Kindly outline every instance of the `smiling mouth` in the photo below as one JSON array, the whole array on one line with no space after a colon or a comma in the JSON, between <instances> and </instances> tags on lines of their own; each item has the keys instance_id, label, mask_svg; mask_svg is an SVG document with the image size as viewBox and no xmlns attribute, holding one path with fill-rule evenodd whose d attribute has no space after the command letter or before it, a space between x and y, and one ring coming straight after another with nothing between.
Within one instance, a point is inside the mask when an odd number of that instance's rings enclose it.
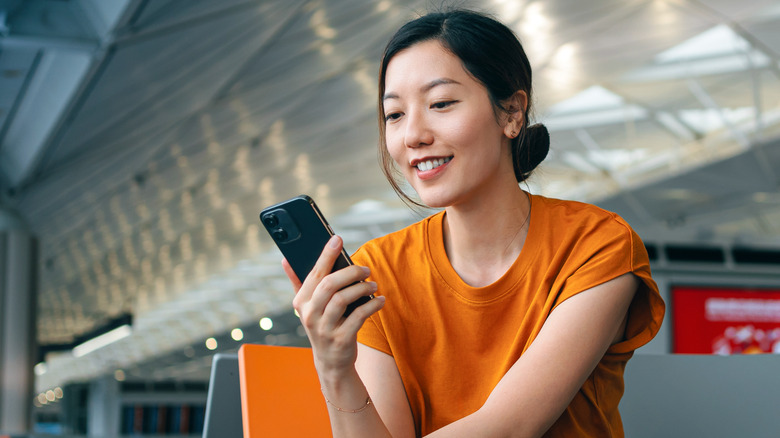
<instances>
[{"instance_id":1,"label":"smiling mouth","mask_svg":"<svg viewBox=\"0 0 780 438\"><path fill-rule=\"evenodd\" d=\"M436 168L448 162L452 159L452 156L449 157L436 159L428 160L417 163L415 167L420 171L428 171Z\"/></svg>"}]
</instances>

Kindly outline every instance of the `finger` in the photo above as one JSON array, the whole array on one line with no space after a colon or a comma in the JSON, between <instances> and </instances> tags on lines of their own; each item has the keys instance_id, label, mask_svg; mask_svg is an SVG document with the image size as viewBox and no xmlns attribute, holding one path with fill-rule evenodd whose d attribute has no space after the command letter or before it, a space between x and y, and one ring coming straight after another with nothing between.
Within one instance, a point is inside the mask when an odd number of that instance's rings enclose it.
<instances>
[{"instance_id":1,"label":"finger","mask_svg":"<svg viewBox=\"0 0 780 438\"><path fill-rule=\"evenodd\" d=\"M318 259L306 278L303 282L304 285L312 284L315 286L326 276L331 273L335 262L342 249L342 241L340 237L333 235L323 249Z\"/></svg>"},{"instance_id":2,"label":"finger","mask_svg":"<svg viewBox=\"0 0 780 438\"><path fill-rule=\"evenodd\" d=\"M327 305L323 314L323 318L333 327L338 326L348 306L360 298L372 295L377 289L376 283L371 281L365 281L352 284L350 286L343 288L333 295Z\"/></svg>"},{"instance_id":3,"label":"finger","mask_svg":"<svg viewBox=\"0 0 780 438\"><path fill-rule=\"evenodd\" d=\"M282 258L282 265L285 273L292 284L296 294L300 289L303 283L300 281L292 268L286 258Z\"/></svg>"},{"instance_id":4,"label":"finger","mask_svg":"<svg viewBox=\"0 0 780 438\"><path fill-rule=\"evenodd\" d=\"M378 294L376 297L365 303L359 306L346 318L342 324L337 330L352 334L352 336L356 337L357 333L369 317L384 307L386 301L386 297Z\"/></svg>"},{"instance_id":5,"label":"finger","mask_svg":"<svg viewBox=\"0 0 780 438\"><path fill-rule=\"evenodd\" d=\"M330 273L337 258L342 246L341 239L337 236L332 236L323 249L314 266L304 280L303 278L301 287L296 295L296 300L307 302L311 299L312 294L323 278Z\"/></svg>"},{"instance_id":6,"label":"finger","mask_svg":"<svg viewBox=\"0 0 780 438\"><path fill-rule=\"evenodd\" d=\"M323 314L336 294L356 283L358 283L366 279L370 273L369 268L353 265L332 273L322 279L313 293L310 299L310 303L313 309L317 309L320 314ZM340 317L331 318L331 325L335 325Z\"/></svg>"}]
</instances>

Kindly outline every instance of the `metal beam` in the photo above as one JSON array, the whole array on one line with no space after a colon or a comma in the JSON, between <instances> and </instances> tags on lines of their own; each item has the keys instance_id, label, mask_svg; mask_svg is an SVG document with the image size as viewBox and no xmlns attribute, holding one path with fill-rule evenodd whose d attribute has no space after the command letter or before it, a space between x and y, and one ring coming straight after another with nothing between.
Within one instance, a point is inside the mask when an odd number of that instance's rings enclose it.
<instances>
[{"instance_id":1,"label":"metal beam","mask_svg":"<svg viewBox=\"0 0 780 438\"><path fill-rule=\"evenodd\" d=\"M54 50L71 51L91 53L99 47L99 41L94 39L78 38L56 38L35 36L19 35L8 35L10 36L0 37L0 48L5 49L50 50Z\"/></svg>"},{"instance_id":2,"label":"metal beam","mask_svg":"<svg viewBox=\"0 0 780 438\"><path fill-rule=\"evenodd\" d=\"M700 83L694 79L689 79L687 82L689 89L692 93L703 106L716 112L716 113L730 133L734 139L738 141L744 148L749 148L751 143L748 137L732 123L725 115L722 109L706 91Z\"/></svg>"}]
</instances>

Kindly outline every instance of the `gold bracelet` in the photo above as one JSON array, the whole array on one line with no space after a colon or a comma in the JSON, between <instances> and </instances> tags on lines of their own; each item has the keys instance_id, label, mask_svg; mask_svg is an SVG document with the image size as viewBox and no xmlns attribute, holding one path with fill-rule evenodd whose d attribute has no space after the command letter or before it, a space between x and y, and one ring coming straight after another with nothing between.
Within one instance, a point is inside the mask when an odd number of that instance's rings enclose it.
<instances>
[{"instance_id":1,"label":"gold bracelet","mask_svg":"<svg viewBox=\"0 0 780 438\"><path fill-rule=\"evenodd\" d=\"M364 405L358 409L354 410L344 409L337 406L329 400L325 394L323 389L321 388L322 392L326 402L335 408L338 412L353 413L358 413L368 408L372 403L370 396L368 396Z\"/></svg>"}]
</instances>

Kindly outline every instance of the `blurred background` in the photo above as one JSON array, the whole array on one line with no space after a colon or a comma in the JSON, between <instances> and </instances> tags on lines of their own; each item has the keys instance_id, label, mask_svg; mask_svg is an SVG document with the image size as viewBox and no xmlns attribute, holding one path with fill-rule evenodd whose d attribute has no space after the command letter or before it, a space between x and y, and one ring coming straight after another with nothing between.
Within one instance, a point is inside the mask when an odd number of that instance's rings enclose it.
<instances>
[{"instance_id":1,"label":"blurred background","mask_svg":"<svg viewBox=\"0 0 780 438\"><path fill-rule=\"evenodd\" d=\"M483 1L343 0L0 0L0 228L4 285L0 287L4 376L0 410L22 400L9 389L14 375L28 375L32 388L24 400L38 432L85 434L98 423L96 400L117 399L122 434L133 432L135 414L150 406L188 407L191 425L164 434L198 434L213 354L234 351L244 342L284 345L308 345L291 306L293 293L279 263L281 257L257 219L261 208L304 192L313 197L351 252L367 240L408 225L428 213L408 210L390 189L377 163L376 78L382 48L399 25L423 12L455 5L490 12L518 33L534 68L536 119L551 131L551 153L525 188L533 193L594 203L624 216L646 242L658 282L675 318L674 291L678 286L757 291L780 304L780 22L780 2L765 0L487 0ZM126 322L131 328L123 338L94 351L78 354L72 347ZM676 353L674 323L667 323L647 352ZM779 306L764 321L780 327ZM24 309L33 309L31 325L18 320Z\"/></svg>"}]
</instances>

